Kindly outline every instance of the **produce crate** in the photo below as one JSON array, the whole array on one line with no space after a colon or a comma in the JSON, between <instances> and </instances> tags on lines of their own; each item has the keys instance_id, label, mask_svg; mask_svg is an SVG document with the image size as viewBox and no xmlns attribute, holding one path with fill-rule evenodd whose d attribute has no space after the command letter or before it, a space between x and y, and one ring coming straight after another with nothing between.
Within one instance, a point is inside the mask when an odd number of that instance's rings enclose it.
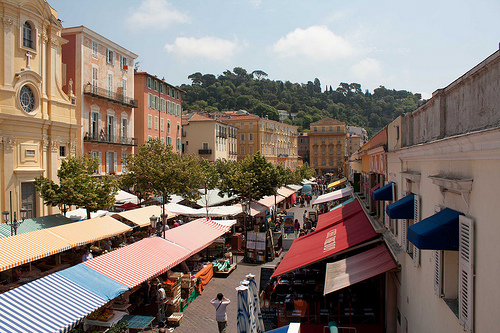
<instances>
[{"instance_id":1,"label":"produce crate","mask_svg":"<svg viewBox=\"0 0 500 333\"><path fill-rule=\"evenodd\" d=\"M183 317L183 313L179 312L174 312L169 316L167 320L168 320L169 326L179 326L181 323Z\"/></svg>"}]
</instances>

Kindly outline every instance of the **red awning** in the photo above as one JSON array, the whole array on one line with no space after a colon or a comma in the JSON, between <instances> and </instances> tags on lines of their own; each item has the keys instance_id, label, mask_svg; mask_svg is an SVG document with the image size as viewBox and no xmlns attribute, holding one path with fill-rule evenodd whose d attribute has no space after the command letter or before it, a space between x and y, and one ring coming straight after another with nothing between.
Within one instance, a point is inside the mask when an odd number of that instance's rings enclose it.
<instances>
[{"instance_id":1,"label":"red awning","mask_svg":"<svg viewBox=\"0 0 500 333\"><path fill-rule=\"evenodd\" d=\"M123 204L116 207L117 209L130 210L138 208L141 208L138 205L131 202L129 202L124 204Z\"/></svg>"},{"instance_id":2,"label":"red awning","mask_svg":"<svg viewBox=\"0 0 500 333\"><path fill-rule=\"evenodd\" d=\"M230 227L218 223L213 221L202 218L182 225L179 227L171 229L165 232L165 239L170 241L192 251L194 253L198 252L209 245L215 240L230 230Z\"/></svg>"},{"instance_id":3,"label":"red awning","mask_svg":"<svg viewBox=\"0 0 500 333\"><path fill-rule=\"evenodd\" d=\"M377 234L363 211L362 210L339 222L296 239L276 270L272 276L274 277L311 264L355 245L359 244L376 236Z\"/></svg>"},{"instance_id":4,"label":"red awning","mask_svg":"<svg viewBox=\"0 0 500 333\"><path fill-rule=\"evenodd\" d=\"M316 230L319 230L332 225L332 224L337 223L345 219L346 219L362 210L361 206L357 200L350 203L323 214L319 215Z\"/></svg>"},{"instance_id":5,"label":"red awning","mask_svg":"<svg viewBox=\"0 0 500 333\"><path fill-rule=\"evenodd\" d=\"M165 272L191 256L193 252L180 246L158 237L150 237L87 261L84 264L104 275L111 278L116 281L132 288L149 279Z\"/></svg>"},{"instance_id":6,"label":"red awning","mask_svg":"<svg viewBox=\"0 0 500 333\"><path fill-rule=\"evenodd\" d=\"M324 295L328 294L359 282L398 267L384 244L377 247L339 261L327 264L324 289Z\"/></svg>"}]
</instances>

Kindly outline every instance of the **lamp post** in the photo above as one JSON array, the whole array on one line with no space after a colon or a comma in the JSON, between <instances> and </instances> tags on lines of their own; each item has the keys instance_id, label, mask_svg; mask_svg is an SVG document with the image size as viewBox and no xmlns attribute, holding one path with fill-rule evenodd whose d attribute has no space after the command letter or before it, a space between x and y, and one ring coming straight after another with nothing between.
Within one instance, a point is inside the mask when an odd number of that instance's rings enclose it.
<instances>
[{"instance_id":1,"label":"lamp post","mask_svg":"<svg viewBox=\"0 0 500 333\"><path fill-rule=\"evenodd\" d=\"M21 220L17 220L17 215L15 211L13 214L13 220L9 222L9 218L10 212L8 211L3 211L2 214L5 223L7 223L11 228L11 235L17 235L17 230L18 228L24 221L26 219L28 210L24 207L20 209L20 214Z\"/></svg>"},{"instance_id":2,"label":"lamp post","mask_svg":"<svg viewBox=\"0 0 500 333\"><path fill-rule=\"evenodd\" d=\"M150 223L154 233L157 234L157 229L156 231L157 227L158 217L157 217L154 215L153 215L148 219L150 219Z\"/></svg>"}]
</instances>

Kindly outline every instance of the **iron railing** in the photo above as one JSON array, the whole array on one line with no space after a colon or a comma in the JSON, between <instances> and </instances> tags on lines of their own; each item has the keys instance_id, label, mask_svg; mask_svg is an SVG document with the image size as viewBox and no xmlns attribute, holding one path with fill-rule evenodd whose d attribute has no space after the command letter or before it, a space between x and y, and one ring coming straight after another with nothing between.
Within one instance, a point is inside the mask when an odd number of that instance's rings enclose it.
<instances>
[{"instance_id":1,"label":"iron railing","mask_svg":"<svg viewBox=\"0 0 500 333\"><path fill-rule=\"evenodd\" d=\"M212 154L212 149L199 149L198 153L201 155L206 154Z\"/></svg>"},{"instance_id":2,"label":"iron railing","mask_svg":"<svg viewBox=\"0 0 500 333\"><path fill-rule=\"evenodd\" d=\"M137 146L138 142L136 138L132 138L112 135L107 135L106 133L102 133L99 135L86 132L84 138L84 142L88 142L107 143L124 145L131 146Z\"/></svg>"},{"instance_id":3,"label":"iron railing","mask_svg":"<svg viewBox=\"0 0 500 333\"><path fill-rule=\"evenodd\" d=\"M137 108L138 104L137 100L131 98L126 96L121 93L111 91L107 89L97 87L90 84L87 84L84 89L84 94L105 99L111 101L119 103L130 107Z\"/></svg>"}]
</instances>

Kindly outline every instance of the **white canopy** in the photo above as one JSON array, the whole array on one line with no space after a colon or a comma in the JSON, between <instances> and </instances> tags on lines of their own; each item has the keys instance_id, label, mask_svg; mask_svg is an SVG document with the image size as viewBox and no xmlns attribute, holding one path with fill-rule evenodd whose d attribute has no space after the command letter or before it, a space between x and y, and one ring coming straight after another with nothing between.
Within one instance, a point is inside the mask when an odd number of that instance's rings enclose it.
<instances>
[{"instance_id":1,"label":"white canopy","mask_svg":"<svg viewBox=\"0 0 500 333\"><path fill-rule=\"evenodd\" d=\"M84 208L81 208L74 210L67 212L66 212L65 216L75 221L79 221L87 219L87 210ZM104 216L108 214L108 211L104 210L99 210L95 212L91 212L90 217L91 215L91 219Z\"/></svg>"},{"instance_id":2,"label":"white canopy","mask_svg":"<svg viewBox=\"0 0 500 333\"><path fill-rule=\"evenodd\" d=\"M115 204L117 205L121 205L126 203L130 203L139 204L139 200L137 196L135 195L122 190L118 190L118 192L115 196Z\"/></svg>"},{"instance_id":3,"label":"white canopy","mask_svg":"<svg viewBox=\"0 0 500 333\"><path fill-rule=\"evenodd\" d=\"M186 206L176 203L169 203L165 205L165 210L174 213L181 215L190 216L198 216L196 215L192 215L197 213L197 210L190 207Z\"/></svg>"},{"instance_id":4,"label":"white canopy","mask_svg":"<svg viewBox=\"0 0 500 333\"><path fill-rule=\"evenodd\" d=\"M234 206L217 206L215 207L208 207L208 216L210 217L214 217L233 216L242 213L241 205L240 207ZM195 216L206 216L207 214L207 209L205 208L201 208L196 210L198 215L192 215Z\"/></svg>"}]
</instances>

